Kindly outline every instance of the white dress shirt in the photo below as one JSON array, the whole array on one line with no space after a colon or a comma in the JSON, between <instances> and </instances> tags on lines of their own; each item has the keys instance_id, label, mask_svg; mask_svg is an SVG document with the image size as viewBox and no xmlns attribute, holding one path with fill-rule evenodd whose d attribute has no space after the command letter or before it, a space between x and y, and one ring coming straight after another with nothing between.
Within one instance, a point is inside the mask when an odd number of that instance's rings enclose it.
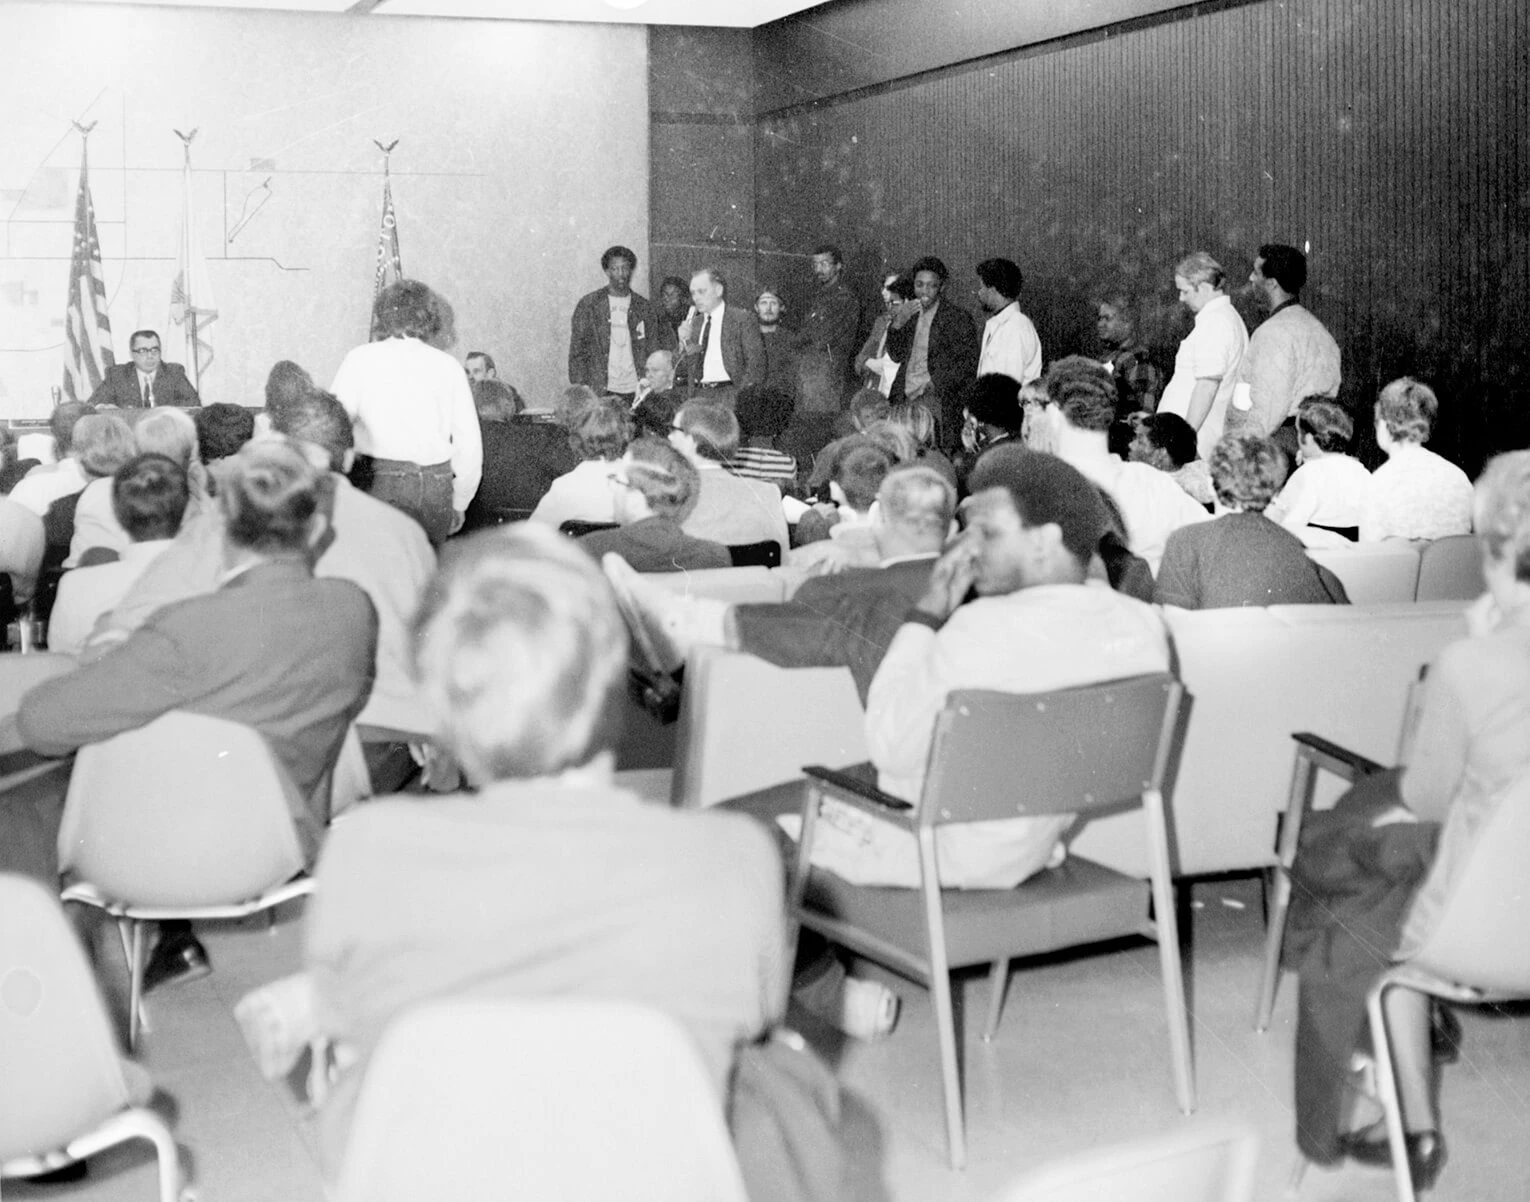
<instances>
[{"instance_id":1,"label":"white dress shirt","mask_svg":"<svg viewBox=\"0 0 1530 1202\"><path fill-rule=\"evenodd\" d=\"M987 320L984 329L977 375L994 373L1007 375L1023 385L1040 378L1042 367L1042 352L1039 338L1029 317L1019 310L1018 302L1011 302Z\"/></svg>"},{"instance_id":2,"label":"white dress shirt","mask_svg":"<svg viewBox=\"0 0 1530 1202\"><path fill-rule=\"evenodd\" d=\"M1196 315L1193 329L1181 343L1176 354L1174 372L1164 390L1157 411L1186 416L1197 380L1215 378L1219 381L1212 405L1199 431L1198 446L1200 456L1207 459L1224 431L1227 410L1235 388L1239 368L1249 341L1246 326L1226 294L1214 296Z\"/></svg>"}]
</instances>

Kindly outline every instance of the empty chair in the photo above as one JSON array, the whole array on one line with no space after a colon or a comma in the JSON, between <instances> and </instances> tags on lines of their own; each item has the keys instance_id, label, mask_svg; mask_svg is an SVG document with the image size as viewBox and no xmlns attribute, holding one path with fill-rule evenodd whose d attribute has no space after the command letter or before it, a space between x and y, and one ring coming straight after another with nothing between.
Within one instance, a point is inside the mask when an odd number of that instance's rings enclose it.
<instances>
[{"instance_id":1,"label":"empty chair","mask_svg":"<svg viewBox=\"0 0 1530 1202\"><path fill-rule=\"evenodd\" d=\"M256 730L226 720L174 710L144 727L83 748L77 756L59 834L59 866L77 881L64 891L63 899L99 907L117 920L130 970L129 1048L135 1048L142 1015L141 989L146 957L142 927L145 922L240 918L311 891L293 821L294 786Z\"/></svg>"},{"instance_id":2,"label":"empty chair","mask_svg":"<svg viewBox=\"0 0 1530 1202\"><path fill-rule=\"evenodd\" d=\"M1259 1141L1253 1131L1243 1127L1214 1126L1177 1131L1167 1135L1104 1147L1054 1162L1024 1176L995 1197L994 1202L1187 1202L1247 1202L1253 1195Z\"/></svg>"},{"instance_id":3,"label":"empty chair","mask_svg":"<svg viewBox=\"0 0 1530 1202\"><path fill-rule=\"evenodd\" d=\"M177 1202L183 1178L173 1137L161 1119L142 1105L152 1091L146 1073L120 1057L95 980L57 899L35 880L0 873L0 1063L4 1064L0 1103L0 1178L32 1177L89 1157L105 1148L134 1139L149 1140L157 1155L160 1202Z\"/></svg>"},{"instance_id":4,"label":"empty chair","mask_svg":"<svg viewBox=\"0 0 1530 1202\"><path fill-rule=\"evenodd\" d=\"M338 1202L414 1202L426 1198L479 1199L513 1197L558 1202L745 1202L744 1188L718 1099L690 1039L671 1018L628 1002L567 1000L434 1002L407 1013L388 1029L366 1073L335 1195Z\"/></svg>"},{"instance_id":5,"label":"empty chair","mask_svg":"<svg viewBox=\"0 0 1530 1202\"><path fill-rule=\"evenodd\" d=\"M1452 889L1427 941L1408 959L1390 968L1370 990L1367 1006L1377 1069L1377 1084L1384 1109L1399 1202L1413 1202L1415 1193L1404 1143L1404 1131L1384 1004L1386 993L1395 988L1407 988L1456 1003L1473 1005L1530 998L1530 890L1526 884L1526 859L1530 852L1530 777L1523 777L1508 790L1477 834L1469 857L1456 876Z\"/></svg>"},{"instance_id":6,"label":"empty chair","mask_svg":"<svg viewBox=\"0 0 1530 1202\"><path fill-rule=\"evenodd\" d=\"M1424 544L1421 549L1416 597L1418 601L1452 600L1474 600L1487 589L1483 571L1481 543L1475 535L1462 534L1440 538Z\"/></svg>"},{"instance_id":7,"label":"empty chair","mask_svg":"<svg viewBox=\"0 0 1530 1202\"><path fill-rule=\"evenodd\" d=\"M1011 959L1137 934L1158 939L1174 1078L1181 1110L1194 1109L1194 1089L1161 787L1179 710L1181 687L1166 673L1034 695L968 690L953 691L938 719L920 803L912 807L875 789L869 771L838 772L812 767L790 897L799 920L825 937L929 987L934 999L943 1076L949 1158L953 1169L965 1164L965 1133L950 970L980 963L992 966L988 1037L998 1026ZM1082 816L1134 807L1145 808L1154 920L1148 921L1148 885L1076 856L1010 890L943 891L935 855L936 831L949 824L1073 812ZM827 796L911 832L919 845L920 888L912 890L851 886L831 874L808 872L819 805Z\"/></svg>"}]
</instances>

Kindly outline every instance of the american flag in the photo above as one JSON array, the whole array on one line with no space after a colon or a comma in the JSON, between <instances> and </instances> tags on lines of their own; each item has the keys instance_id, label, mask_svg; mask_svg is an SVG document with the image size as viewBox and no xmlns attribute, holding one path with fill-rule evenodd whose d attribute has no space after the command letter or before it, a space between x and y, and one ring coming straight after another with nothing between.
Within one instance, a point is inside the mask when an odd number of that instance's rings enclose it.
<instances>
[{"instance_id":1,"label":"american flag","mask_svg":"<svg viewBox=\"0 0 1530 1202\"><path fill-rule=\"evenodd\" d=\"M374 302L384 288L403 277L396 225L396 216L391 195L391 182L385 166L382 216L379 236L374 284Z\"/></svg>"},{"instance_id":2,"label":"american flag","mask_svg":"<svg viewBox=\"0 0 1530 1202\"><path fill-rule=\"evenodd\" d=\"M63 393L66 400L86 400L102 383L106 370L114 364L102 266L93 205L88 183L88 152L83 151L75 216L72 258L65 320L66 334Z\"/></svg>"}]
</instances>

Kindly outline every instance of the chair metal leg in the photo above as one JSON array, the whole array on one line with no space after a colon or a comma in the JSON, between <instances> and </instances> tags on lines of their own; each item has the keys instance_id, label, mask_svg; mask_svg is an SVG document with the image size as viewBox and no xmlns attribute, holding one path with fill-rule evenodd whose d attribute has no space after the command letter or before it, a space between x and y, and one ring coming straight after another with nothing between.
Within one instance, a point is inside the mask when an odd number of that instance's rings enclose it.
<instances>
[{"instance_id":1,"label":"chair metal leg","mask_svg":"<svg viewBox=\"0 0 1530 1202\"><path fill-rule=\"evenodd\" d=\"M788 886L787 909L789 925L786 953L788 965L794 963L801 926L800 918L811 867L811 853L822 796L822 792L815 783L808 786L803 812L796 859Z\"/></svg>"},{"instance_id":2,"label":"chair metal leg","mask_svg":"<svg viewBox=\"0 0 1530 1202\"><path fill-rule=\"evenodd\" d=\"M1385 1000L1387 992L1395 984L1385 975L1372 989L1366 1001L1373 1046L1378 1092L1383 1109L1399 1202L1416 1202L1405 1138L1402 1110L1398 1091L1390 1036L1385 1017Z\"/></svg>"},{"instance_id":3,"label":"chair metal leg","mask_svg":"<svg viewBox=\"0 0 1530 1202\"><path fill-rule=\"evenodd\" d=\"M990 1001L986 1026L983 1037L986 1042L991 1042L995 1036L1001 1017L1008 978L1009 960L1003 959L992 963L990 970Z\"/></svg>"},{"instance_id":4,"label":"chair metal leg","mask_svg":"<svg viewBox=\"0 0 1530 1202\"><path fill-rule=\"evenodd\" d=\"M1188 1115L1195 1111L1196 1096L1183 977L1184 968L1180 951L1164 821L1162 796L1156 789L1144 793L1148 832L1152 889L1161 968L1177 1098L1181 1111Z\"/></svg>"},{"instance_id":5,"label":"chair metal leg","mask_svg":"<svg viewBox=\"0 0 1530 1202\"><path fill-rule=\"evenodd\" d=\"M959 1054L956 1041L954 1012L950 975L947 959L933 828L925 827L919 831L921 866L921 889L925 906L926 929L931 979L930 986L935 1008L941 1060L949 1159L950 1167L959 1171L966 1167L966 1149Z\"/></svg>"},{"instance_id":6,"label":"chair metal leg","mask_svg":"<svg viewBox=\"0 0 1530 1202\"><path fill-rule=\"evenodd\" d=\"M145 968L145 957L143 953L144 922L131 920L131 942L128 962L130 977L128 1053L136 1053L139 1033L142 1021L142 987Z\"/></svg>"},{"instance_id":7,"label":"chair metal leg","mask_svg":"<svg viewBox=\"0 0 1530 1202\"><path fill-rule=\"evenodd\" d=\"M1296 754L1287 806L1280 835L1275 871L1273 904L1268 918L1265 954L1259 994L1256 1003L1255 1029L1261 1033L1269 1028L1280 977L1280 960L1292 889L1290 871L1296 857L1302 825L1312 802L1318 766L1299 744Z\"/></svg>"}]
</instances>

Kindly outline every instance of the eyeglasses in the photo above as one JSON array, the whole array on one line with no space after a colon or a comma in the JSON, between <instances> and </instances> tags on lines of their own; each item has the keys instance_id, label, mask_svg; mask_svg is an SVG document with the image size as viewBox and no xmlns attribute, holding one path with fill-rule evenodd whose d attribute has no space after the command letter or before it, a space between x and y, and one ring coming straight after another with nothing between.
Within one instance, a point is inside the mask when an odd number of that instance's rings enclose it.
<instances>
[{"instance_id":1,"label":"eyeglasses","mask_svg":"<svg viewBox=\"0 0 1530 1202\"><path fill-rule=\"evenodd\" d=\"M136 356L139 355L156 355L161 353L161 346L149 346L151 347L139 346L131 349L131 354Z\"/></svg>"}]
</instances>

